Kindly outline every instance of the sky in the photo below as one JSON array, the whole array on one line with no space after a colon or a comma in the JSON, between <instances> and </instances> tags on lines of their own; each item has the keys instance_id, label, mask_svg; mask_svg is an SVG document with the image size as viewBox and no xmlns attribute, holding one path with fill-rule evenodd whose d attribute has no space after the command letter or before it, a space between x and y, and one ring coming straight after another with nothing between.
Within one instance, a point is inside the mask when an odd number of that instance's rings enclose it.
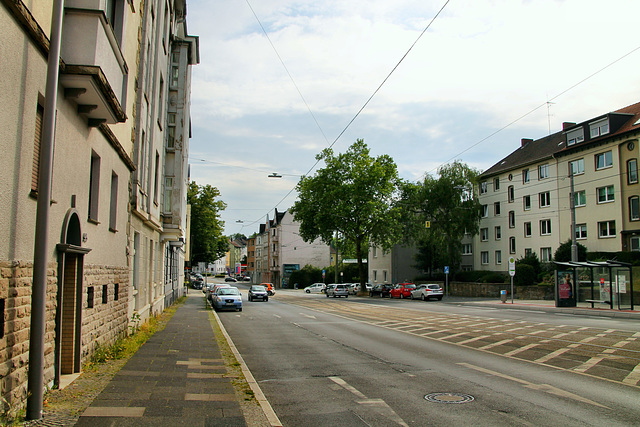
<instances>
[{"instance_id":1,"label":"sky","mask_svg":"<svg viewBox=\"0 0 640 427\"><path fill-rule=\"evenodd\" d=\"M226 234L253 234L274 212L288 210L296 200L295 187L302 175L313 175L323 164L316 164L316 154L331 145L335 153L345 152L357 139L364 139L374 157L388 153L394 160L403 179L419 182L425 174L436 176L439 166L459 160L483 172L519 147L522 138L538 139L561 130L563 122L581 122L640 101L640 39L637 28L640 5L638 0L258 0L187 0L187 26L189 34L200 36L200 63L193 67L191 103L192 135L189 158L192 181L218 188L227 207L222 213ZM283 178L268 178L274 171Z\"/></svg>"}]
</instances>

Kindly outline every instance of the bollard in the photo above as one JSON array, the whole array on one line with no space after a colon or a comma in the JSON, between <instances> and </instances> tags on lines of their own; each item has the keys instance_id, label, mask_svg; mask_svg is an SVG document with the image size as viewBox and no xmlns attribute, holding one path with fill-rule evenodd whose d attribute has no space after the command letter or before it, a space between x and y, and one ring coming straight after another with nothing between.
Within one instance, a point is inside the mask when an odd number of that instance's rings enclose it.
<instances>
[{"instance_id":1,"label":"bollard","mask_svg":"<svg viewBox=\"0 0 640 427\"><path fill-rule=\"evenodd\" d=\"M502 303L506 303L507 297L507 295L506 290L501 290L500 293L500 298Z\"/></svg>"}]
</instances>

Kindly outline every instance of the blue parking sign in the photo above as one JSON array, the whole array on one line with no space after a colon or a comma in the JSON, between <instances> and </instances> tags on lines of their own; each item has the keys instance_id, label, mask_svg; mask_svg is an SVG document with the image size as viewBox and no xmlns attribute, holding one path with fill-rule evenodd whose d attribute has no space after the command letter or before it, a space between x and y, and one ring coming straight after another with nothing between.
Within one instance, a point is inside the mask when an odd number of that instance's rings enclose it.
<instances>
[{"instance_id":1,"label":"blue parking sign","mask_svg":"<svg viewBox=\"0 0 640 427\"><path fill-rule=\"evenodd\" d=\"M444 268L444 272L445 274L449 274L449 266L445 266Z\"/></svg>"}]
</instances>

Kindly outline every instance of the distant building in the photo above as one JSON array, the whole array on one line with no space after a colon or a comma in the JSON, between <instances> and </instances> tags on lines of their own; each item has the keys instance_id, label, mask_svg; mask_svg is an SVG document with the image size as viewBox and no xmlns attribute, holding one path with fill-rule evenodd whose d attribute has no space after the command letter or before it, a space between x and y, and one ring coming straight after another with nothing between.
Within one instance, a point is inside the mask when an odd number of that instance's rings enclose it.
<instances>
[{"instance_id":1,"label":"distant building","mask_svg":"<svg viewBox=\"0 0 640 427\"><path fill-rule=\"evenodd\" d=\"M417 251L414 247L410 247L402 245L395 245L391 250L387 251L382 250L382 248L374 246L370 248L368 258L368 271L369 281L373 284L394 284L403 282L412 281L422 273L413 266L416 262L414 258Z\"/></svg>"}]
</instances>

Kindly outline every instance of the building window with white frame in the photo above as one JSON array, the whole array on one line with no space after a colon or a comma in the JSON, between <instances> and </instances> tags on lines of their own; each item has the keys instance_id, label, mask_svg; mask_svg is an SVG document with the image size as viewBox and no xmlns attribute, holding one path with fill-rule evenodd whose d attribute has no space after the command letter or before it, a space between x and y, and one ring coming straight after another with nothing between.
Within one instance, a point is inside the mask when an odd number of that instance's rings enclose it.
<instances>
[{"instance_id":1,"label":"building window with white frame","mask_svg":"<svg viewBox=\"0 0 640 427\"><path fill-rule=\"evenodd\" d=\"M577 207L582 207L586 206L586 191L584 190L580 190L582 191L578 191L574 192L574 206Z\"/></svg>"},{"instance_id":2,"label":"building window with white frame","mask_svg":"<svg viewBox=\"0 0 640 427\"><path fill-rule=\"evenodd\" d=\"M495 253L495 264L500 265L502 262L501 252L500 250L496 250Z\"/></svg>"},{"instance_id":3,"label":"building window with white frame","mask_svg":"<svg viewBox=\"0 0 640 427\"><path fill-rule=\"evenodd\" d=\"M616 236L615 221L601 221L603 222L598 222L599 239L600 238L609 238L614 237Z\"/></svg>"},{"instance_id":4,"label":"building window with white frame","mask_svg":"<svg viewBox=\"0 0 640 427\"><path fill-rule=\"evenodd\" d=\"M607 168L612 167L613 163L612 155L612 151L606 151L608 152L600 153L595 155L595 166L596 170L599 170Z\"/></svg>"},{"instance_id":5,"label":"building window with white frame","mask_svg":"<svg viewBox=\"0 0 640 427\"><path fill-rule=\"evenodd\" d=\"M472 244L468 243L462 245L462 255L472 255Z\"/></svg>"},{"instance_id":6,"label":"building window with white frame","mask_svg":"<svg viewBox=\"0 0 640 427\"><path fill-rule=\"evenodd\" d=\"M630 250L633 251L640 251L640 236L632 236L630 239Z\"/></svg>"},{"instance_id":7,"label":"building window with white frame","mask_svg":"<svg viewBox=\"0 0 640 427\"><path fill-rule=\"evenodd\" d=\"M549 165L547 164L543 164L538 167L538 179L540 180L545 179L549 177Z\"/></svg>"},{"instance_id":8,"label":"building window with white frame","mask_svg":"<svg viewBox=\"0 0 640 427\"><path fill-rule=\"evenodd\" d=\"M515 196L514 186L509 186L508 189L508 202L510 203L514 202Z\"/></svg>"},{"instance_id":9,"label":"building window with white frame","mask_svg":"<svg viewBox=\"0 0 640 427\"><path fill-rule=\"evenodd\" d=\"M500 214L500 209L501 207L500 202L494 202L494 214L495 216L499 216Z\"/></svg>"},{"instance_id":10,"label":"building window with white frame","mask_svg":"<svg viewBox=\"0 0 640 427\"><path fill-rule=\"evenodd\" d=\"M485 194L487 191L487 183L488 182L484 181L480 183L480 194Z\"/></svg>"},{"instance_id":11,"label":"building window with white frame","mask_svg":"<svg viewBox=\"0 0 640 427\"><path fill-rule=\"evenodd\" d=\"M482 265L486 265L489 264L489 252L487 251L482 251L481 254L481 263Z\"/></svg>"},{"instance_id":12,"label":"building window with white frame","mask_svg":"<svg viewBox=\"0 0 640 427\"><path fill-rule=\"evenodd\" d=\"M110 203L109 230L116 233L117 230L117 215L118 211L117 207L118 189L118 175L112 170L111 184Z\"/></svg>"},{"instance_id":13,"label":"building window with white frame","mask_svg":"<svg viewBox=\"0 0 640 427\"><path fill-rule=\"evenodd\" d=\"M532 255L533 253L532 249L530 248L525 248L524 253L525 253L525 257L528 257Z\"/></svg>"},{"instance_id":14,"label":"building window with white frame","mask_svg":"<svg viewBox=\"0 0 640 427\"><path fill-rule=\"evenodd\" d=\"M640 219L640 197L638 196L633 196L629 198L629 205L630 221L639 221Z\"/></svg>"},{"instance_id":15,"label":"building window with white frame","mask_svg":"<svg viewBox=\"0 0 640 427\"><path fill-rule=\"evenodd\" d=\"M509 211L509 228L515 228L515 211Z\"/></svg>"},{"instance_id":16,"label":"building window with white frame","mask_svg":"<svg viewBox=\"0 0 640 427\"><path fill-rule=\"evenodd\" d=\"M551 220L549 219L542 219L544 220L540 220L540 235L550 235L551 233Z\"/></svg>"},{"instance_id":17,"label":"building window with white frame","mask_svg":"<svg viewBox=\"0 0 640 427\"><path fill-rule=\"evenodd\" d=\"M530 176L529 169L523 169L522 172L522 180L523 184L529 183L530 181Z\"/></svg>"},{"instance_id":18,"label":"building window with white frame","mask_svg":"<svg viewBox=\"0 0 640 427\"><path fill-rule=\"evenodd\" d=\"M550 247L545 247L540 249L540 260L543 262L547 262L551 261L552 257L552 251Z\"/></svg>"},{"instance_id":19,"label":"building window with white frame","mask_svg":"<svg viewBox=\"0 0 640 427\"><path fill-rule=\"evenodd\" d=\"M513 236L509 238L509 250L511 254L517 253L516 252L516 240Z\"/></svg>"},{"instance_id":20,"label":"building window with white frame","mask_svg":"<svg viewBox=\"0 0 640 427\"><path fill-rule=\"evenodd\" d=\"M567 145L570 146L584 141L584 129L581 127L576 129L572 130L567 133Z\"/></svg>"},{"instance_id":21,"label":"building window with white frame","mask_svg":"<svg viewBox=\"0 0 640 427\"><path fill-rule=\"evenodd\" d=\"M539 204L540 208L542 208L549 207L551 204L550 193L548 190L547 192L543 192L539 193Z\"/></svg>"},{"instance_id":22,"label":"building window with white frame","mask_svg":"<svg viewBox=\"0 0 640 427\"><path fill-rule=\"evenodd\" d=\"M532 233L532 231L531 222L525 222L524 225L524 237L531 237Z\"/></svg>"},{"instance_id":23,"label":"building window with white frame","mask_svg":"<svg viewBox=\"0 0 640 427\"><path fill-rule=\"evenodd\" d=\"M598 204L613 202L615 198L614 185L609 185L611 186L601 187L597 188L597 197Z\"/></svg>"},{"instance_id":24,"label":"building window with white frame","mask_svg":"<svg viewBox=\"0 0 640 427\"><path fill-rule=\"evenodd\" d=\"M97 153L92 151L90 163L90 176L89 187L88 219L94 222L98 222L99 193L100 183L100 168L101 160Z\"/></svg>"},{"instance_id":25,"label":"building window with white frame","mask_svg":"<svg viewBox=\"0 0 640 427\"><path fill-rule=\"evenodd\" d=\"M488 205L484 204L483 206L482 204L482 217L484 218L488 217Z\"/></svg>"},{"instance_id":26,"label":"building window with white frame","mask_svg":"<svg viewBox=\"0 0 640 427\"><path fill-rule=\"evenodd\" d=\"M526 195L524 196L523 197L523 210L527 211L531 209L531 197L530 195Z\"/></svg>"},{"instance_id":27,"label":"building window with white frame","mask_svg":"<svg viewBox=\"0 0 640 427\"><path fill-rule=\"evenodd\" d=\"M608 118L605 118L590 124L590 132L591 138L595 138L609 133L609 122Z\"/></svg>"},{"instance_id":28,"label":"building window with white frame","mask_svg":"<svg viewBox=\"0 0 640 427\"><path fill-rule=\"evenodd\" d=\"M627 161L627 180L628 184L634 184L638 183L638 164L637 159L631 159Z\"/></svg>"},{"instance_id":29,"label":"building window with white frame","mask_svg":"<svg viewBox=\"0 0 640 427\"><path fill-rule=\"evenodd\" d=\"M480 231L481 241L488 241L488 228L481 228Z\"/></svg>"},{"instance_id":30,"label":"building window with white frame","mask_svg":"<svg viewBox=\"0 0 640 427\"><path fill-rule=\"evenodd\" d=\"M585 224L576 224L575 229L575 235L578 240L587 238L587 225Z\"/></svg>"},{"instance_id":31,"label":"building window with white frame","mask_svg":"<svg viewBox=\"0 0 640 427\"><path fill-rule=\"evenodd\" d=\"M501 240L501 226L496 226L495 229L495 240Z\"/></svg>"},{"instance_id":32,"label":"building window with white frame","mask_svg":"<svg viewBox=\"0 0 640 427\"><path fill-rule=\"evenodd\" d=\"M579 159L575 160L569 162L569 170L574 176L577 175L584 174L584 158Z\"/></svg>"}]
</instances>

